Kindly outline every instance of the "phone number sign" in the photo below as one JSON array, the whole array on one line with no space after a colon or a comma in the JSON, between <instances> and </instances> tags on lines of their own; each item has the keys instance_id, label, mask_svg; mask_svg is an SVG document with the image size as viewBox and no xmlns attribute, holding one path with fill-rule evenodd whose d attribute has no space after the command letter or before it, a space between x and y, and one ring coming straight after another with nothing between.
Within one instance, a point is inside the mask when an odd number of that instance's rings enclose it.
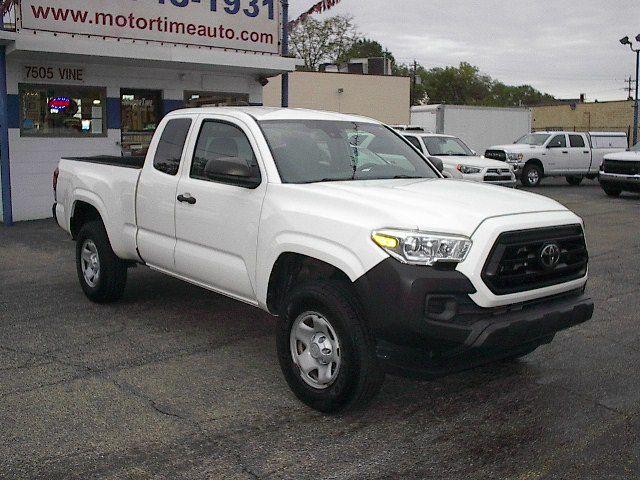
<instances>
[{"instance_id":1,"label":"phone number sign","mask_svg":"<svg viewBox=\"0 0 640 480\"><path fill-rule=\"evenodd\" d=\"M277 54L279 50L280 30L280 0L71 0L21 0L20 5L20 27L24 29L117 38L234 49Z\"/></svg>"}]
</instances>

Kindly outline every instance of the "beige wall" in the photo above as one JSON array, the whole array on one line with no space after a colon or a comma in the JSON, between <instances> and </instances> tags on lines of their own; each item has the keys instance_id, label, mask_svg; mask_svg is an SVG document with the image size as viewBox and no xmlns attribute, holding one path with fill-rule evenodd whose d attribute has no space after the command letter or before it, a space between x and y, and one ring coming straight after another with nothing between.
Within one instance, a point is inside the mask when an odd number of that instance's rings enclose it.
<instances>
[{"instance_id":1,"label":"beige wall","mask_svg":"<svg viewBox=\"0 0 640 480\"><path fill-rule=\"evenodd\" d=\"M406 77L364 75L311 72L295 72L289 75L289 107L306 108L356 114L371 117L388 124L408 124L410 117L410 79ZM281 106L281 77L269 78L269 84L263 88L263 102L265 106ZM339 89L343 89L343 93L338 93Z\"/></svg>"},{"instance_id":2,"label":"beige wall","mask_svg":"<svg viewBox=\"0 0 640 480\"><path fill-rule=\"evenodd\" d=\"M578 103L573 111L570 105L558 105L537 107L533 108L533 130L548 130L605 131L623 131L631 135L633 123L633 101L614 101L612 102L586 103Z\"/></svg>"}]
</instances>

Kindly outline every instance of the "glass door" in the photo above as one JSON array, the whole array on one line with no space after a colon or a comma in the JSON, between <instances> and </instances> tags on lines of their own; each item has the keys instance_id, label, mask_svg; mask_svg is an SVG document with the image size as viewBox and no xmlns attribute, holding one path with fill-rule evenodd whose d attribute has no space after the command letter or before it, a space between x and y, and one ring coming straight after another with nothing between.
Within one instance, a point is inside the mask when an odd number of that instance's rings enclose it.
<instances>
[{"instance_id":1,"label":"glass door","mask_svg":"<svg viewBox=\"0 0 640 480\"><path fill-rule=\"evenodd\" d=\"M161 118L161 108L162 96L160 90L121 89L120 95L121 111L121 147L124 156L145 156L154 132Z\"/></svg>"}]
</instances>

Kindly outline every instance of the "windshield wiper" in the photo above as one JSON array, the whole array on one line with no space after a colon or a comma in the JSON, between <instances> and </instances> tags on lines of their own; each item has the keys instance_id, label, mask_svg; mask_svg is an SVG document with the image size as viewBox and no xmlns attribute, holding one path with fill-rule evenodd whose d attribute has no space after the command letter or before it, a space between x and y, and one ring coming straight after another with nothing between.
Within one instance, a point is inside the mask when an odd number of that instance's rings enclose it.
<instances>
[{"instance_id":1,"label":"windshield wiper","mask_svg":"<svg viewBox=\"0 0 640 480\"><path fill-rule=\"evenodd\" d=\"M424 179L425 177L418 176L404 175L397 175L392 178L394 179Z\"/></svg>"}]
</instances>

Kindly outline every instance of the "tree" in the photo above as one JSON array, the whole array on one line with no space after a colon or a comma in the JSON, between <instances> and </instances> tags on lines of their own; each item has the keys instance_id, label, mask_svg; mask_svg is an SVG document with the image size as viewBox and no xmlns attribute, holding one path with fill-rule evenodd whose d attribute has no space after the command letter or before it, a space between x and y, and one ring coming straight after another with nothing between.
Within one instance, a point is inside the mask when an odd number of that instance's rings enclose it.
<instances>
[{"instance_id":1,"label":"tree","mask_svg":"<svg viewBox=\"0 0 640 480\"><path fill-rule=\"evenodd\" d=\"M322 63L329 62L335 63L348 52L359 37L351 16L335 16L322 21L309 18L299 24L290 34L290 42L293 53L304 61L304 69L316 71Z\"/></svg>"},{"instance_id":2,"label":"tree","mask_svg":"<svg viewBox=\"0 0 640 480\"><path fill-rule=\"evenodd\" d=\"M353 44L339 59L340 63L346 63L355 58L366 58L385 57L391 60L392 64L395 64L395 59L391 52L385 48L379 43L377 41L365 38L362 38L353 43Z\"/></svg>"},{"instance_id":3,"label":"tree","mask_svg":"<svg viewBox=\"0 0 640 480\"><path fill-rule=\"evenodd\" d=\"M554 97L539 91L529 85L511 86L495 80L487 75L481 74L478 68L463 61L458 67L435 68L428 70L419 65L417 69L417 74L421 80L422 85L416 85L412 92L411 105L418 105L426 99L432 104L439 103L508 107L517 106L533 106L553 101ZM403 65L396 69L396 74L411 76L413 67Z\"/></svg>"}]
</instances>

